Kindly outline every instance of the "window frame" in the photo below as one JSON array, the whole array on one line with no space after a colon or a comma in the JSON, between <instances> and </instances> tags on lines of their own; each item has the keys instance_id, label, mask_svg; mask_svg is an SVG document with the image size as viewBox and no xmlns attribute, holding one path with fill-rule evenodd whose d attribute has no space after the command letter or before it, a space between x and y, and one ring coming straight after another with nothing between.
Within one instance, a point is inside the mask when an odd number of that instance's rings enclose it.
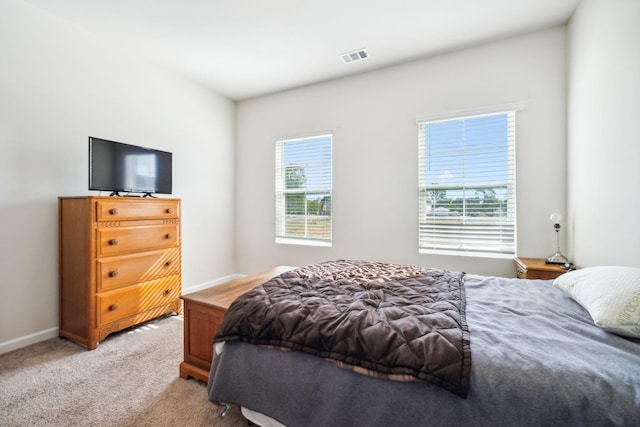
<instances>
[{"instance_id":1,"label":"window frame","mask_svg":"<svg viewBox=\"0 0 640 427\"><path fill-rule=\"evenodd\" d=\"M418 134L418 253L429 254L499 258L514 258L517 248L516 179L516 113L524 108L521 102L491 107L419 118L416 120ZM474 183L468 178L454 184L440 183L427 184L427 138L425 134L426 128L431 124L446 122L454 122L507 114L507 132L506 163L500 163L502 168L507 168L506 180L501 183L492 180L489 186L484 183ZM467 215L466 207L468 199L467 190L477 191L483 189L494 191L499 188L506 192L505 218L499 213L498 219L492 217L496 214L476 215ZM442 215L433 208L429 214L427 208L427 195L429 190L457 190L462 192L463 213L459 216L450 215L449 210ZM478 239L471 237L470 231L475 227L489 233ZM462 154L456 158L466 158L467 154ZM501 202L499 212L503 210ZM502 229L506 232L501 235Z\"/></svg>"},{"instance_id":2,"label":"window frame","mask_svg":"<svg viewBox=\"0 0 640 427\"><path fill-rule=\"evenodd\" d=\"M280 244L287 244L332 247L333 218L332 214L333 178L333 132L323 132L304 136L277 139L275 145L275 199L274 203L275 219L275 243ZM287 144L303 144L317 142L326 143L327 138L329 143L328 156L328 162L321 159L314 159L313 151L318 148L308 147L308 154L306 166L313 162L324 166L322 175L328 182L323 181L321 185L314 188L307 187L307 181L304 188L286 188L286 168L284 154ZM304 220L304 235L295 234L287 231L287 217L292 217L294 214L288 213L287 195L295 195L297 194L304 195L305 205L305 214L295 214ZM323 196L328 198L329 214L312 214L307 211L309 196ZM328 233L325 237L309 235L309 223L314 219L322 224L318 224L318 229L329 227ZM322 225L323 219L327 219L328 224Z\"/></svg>"}]
</instances>

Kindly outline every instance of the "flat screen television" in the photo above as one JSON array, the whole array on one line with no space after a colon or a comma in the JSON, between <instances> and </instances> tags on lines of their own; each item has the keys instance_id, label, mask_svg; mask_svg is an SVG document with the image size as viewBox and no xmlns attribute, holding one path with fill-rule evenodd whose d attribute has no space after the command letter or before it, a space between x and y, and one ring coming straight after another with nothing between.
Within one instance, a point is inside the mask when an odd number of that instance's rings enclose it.
<instances>
[{"instance_id":1,"label":"flat screen television","mask_svg":"<svg viewBox=\"0 0 640 427\"><path fill-rule=\"evenodd\" d=\"M119 192L141 193L145 196L150 196L157 193L162 194L172 194L172 153L164 151L97 138L89 136L89 190L110 191L112 195L120 195Z\"/></svg>"}]
</instances>

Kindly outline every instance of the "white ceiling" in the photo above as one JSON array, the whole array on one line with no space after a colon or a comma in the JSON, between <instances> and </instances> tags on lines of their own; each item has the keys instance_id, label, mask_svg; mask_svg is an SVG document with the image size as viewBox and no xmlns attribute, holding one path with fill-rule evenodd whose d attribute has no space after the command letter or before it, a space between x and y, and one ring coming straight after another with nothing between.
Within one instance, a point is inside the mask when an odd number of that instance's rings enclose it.
<instances>
[{"instance_id":1,"label":"white ceiling","mask_svg":"<svg viewBox=\"0 0 640 427\"><path fill-rule=\"evenodd\" d=\"M126 49L160 63L209 87L220 94L238 100L397 64L501 38L566 23L581 0L143 0L22 0L49 12L113 44L116 49ZM365 47L370 57L366 60L344 65L338 55Z\"/></svg>"}]
</instances>

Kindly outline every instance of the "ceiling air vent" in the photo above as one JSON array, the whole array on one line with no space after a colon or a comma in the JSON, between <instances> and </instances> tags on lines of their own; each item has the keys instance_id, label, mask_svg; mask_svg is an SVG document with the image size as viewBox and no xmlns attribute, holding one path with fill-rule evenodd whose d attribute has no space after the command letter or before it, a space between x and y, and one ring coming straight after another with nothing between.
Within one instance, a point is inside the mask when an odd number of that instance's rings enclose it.
<instances>
[{"instance_id":1,"label":"ceiling air vent","mask_svg":"<svg viewBox=\"0 0 640 427\"><path fill-rule=\"evenodd\" d=\"M366 59L368 58L368 54L365 49L361 49L352 52L341 54L340 56L344 63L350 63Z\"/></svg>"}]
</instances>

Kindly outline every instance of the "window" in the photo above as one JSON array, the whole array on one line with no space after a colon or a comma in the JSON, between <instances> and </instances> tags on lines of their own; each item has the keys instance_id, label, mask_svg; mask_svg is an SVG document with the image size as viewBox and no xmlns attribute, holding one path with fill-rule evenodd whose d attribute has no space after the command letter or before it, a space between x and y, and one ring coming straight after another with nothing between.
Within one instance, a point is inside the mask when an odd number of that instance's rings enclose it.
<instances>
[{"instance_id":1,"label":"window","mask_svg":"<svg viewBox=\"0 0 640 427\"><path fill-rule=\"evenodd\" d=\"M325 134L316 136L276 141L276 159L275 234L277 243L283 243L325 246L331 246L332 228L332 134Z\"/></svg>"},{"instance_id":2,"label":"window","mask_svg":"<svg viewBox=\"0 0 640 427\"><path fill-rule=\"evenodd\" d=\"M424 119L417 120L419 132L419 253L431 253L502 257L512 257L515 253L516 198L515 189L515 109L507 112L487 112L464 116Z\"/></svg>"}]
</instances>

